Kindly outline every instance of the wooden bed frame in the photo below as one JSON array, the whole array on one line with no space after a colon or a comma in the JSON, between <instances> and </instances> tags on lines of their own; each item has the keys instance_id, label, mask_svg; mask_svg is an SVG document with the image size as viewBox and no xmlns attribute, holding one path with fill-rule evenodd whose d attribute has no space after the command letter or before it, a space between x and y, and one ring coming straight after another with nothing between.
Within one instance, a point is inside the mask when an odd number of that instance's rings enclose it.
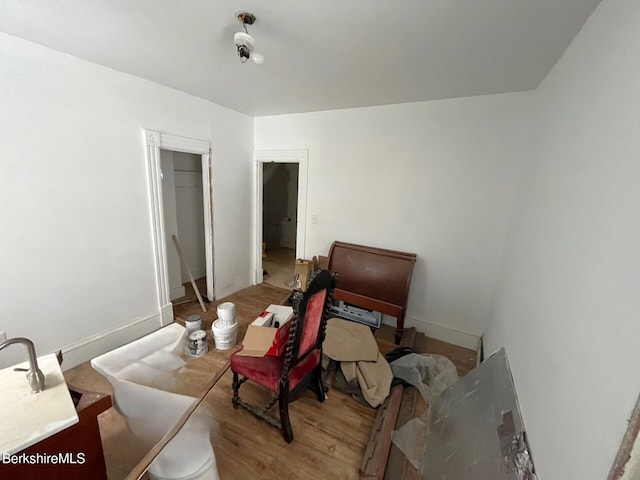
<instances>
[{"instance_id":1,"label":"wooden bed frame","mask_svg":"<svg viewBox=\"0 0 640 480\"><path fill-rule=\"evenodd\" d=\"M393 316L397 319L395 342L399 343L403 333L407 302L413 269L416 261L416 254L359 245L335 241L329 250L328 269L338 274L337 286L334 292L334 298L359 307Z\"/></svg>"}]
</instances>

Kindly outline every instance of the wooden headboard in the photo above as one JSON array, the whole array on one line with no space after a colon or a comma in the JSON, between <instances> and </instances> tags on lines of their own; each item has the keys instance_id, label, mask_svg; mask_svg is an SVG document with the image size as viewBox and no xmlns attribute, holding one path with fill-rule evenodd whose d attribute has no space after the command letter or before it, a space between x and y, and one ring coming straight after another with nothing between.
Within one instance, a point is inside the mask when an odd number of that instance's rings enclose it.
<instances>
[{"instance_id":1,"label":"wooden headboard","mask_svg":"<svg viewBox=\"0 0 640 480\"><path fill-rule=\"evenodd\" d=\"M328 269L338 274L338 279L333 298L364 308L396 317L397 323L395 341L399 344L404 328L404 319L412 274L416 258L415 254L335 241L330 248L328 264Z\"/></svg>"}]
</instances>

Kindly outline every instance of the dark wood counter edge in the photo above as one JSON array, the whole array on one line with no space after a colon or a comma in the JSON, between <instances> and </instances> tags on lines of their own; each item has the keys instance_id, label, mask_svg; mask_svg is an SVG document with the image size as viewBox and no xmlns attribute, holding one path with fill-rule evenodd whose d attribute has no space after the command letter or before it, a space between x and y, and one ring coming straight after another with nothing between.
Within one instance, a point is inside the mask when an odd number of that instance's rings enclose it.
<instances>
[{"instance_id":1,"label":"dark wood counter edge","mask_svg":"<svg viewBox=\"0 0 640 480\"><path fill-rule=\"evenodd\" d=\"M96 416L113 406L112 402L111 395L82 389L67 383L71 395L73 399L79 399L76 405L76 411L80 419L81 420L86 417Z\"/></svg>"},{"instance_id":2,"label":"dark wood counter edge","mask_svg":"<svg viewBox=\"0 0 640 480\"><path fill-rule=\"evenodd\" d=\"M110 394L91 391L77 387L70 383L66 382L80 421L85 418L96 417L101 413L107 410L113 406L112 399ZM62 366L63 360L63 356L61 350L57 350L56 356L59 365Z\"/></svg>"}]
</instances>

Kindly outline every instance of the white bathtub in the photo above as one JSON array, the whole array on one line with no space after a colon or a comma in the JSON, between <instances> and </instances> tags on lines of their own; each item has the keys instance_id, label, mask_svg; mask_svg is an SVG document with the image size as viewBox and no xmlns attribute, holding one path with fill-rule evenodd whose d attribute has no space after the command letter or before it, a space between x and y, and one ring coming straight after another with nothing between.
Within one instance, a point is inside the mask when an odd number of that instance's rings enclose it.
<instances>
[{"instance_id":1,"label":"white bathtub","mask_svg":"<svg viewBox=\"0 0 640 480\"><path fill-rule=\"evenodd\" d=\"M177 324L172 324L140 339L95 358L91 362L92 366L108 380L114 389L114 406L126 419L131 430L148 449L155 445L173 426L196 399L173 392L177 383L175 371L186 363L180 356L183 344L184 328ZM160 480L219 480L215 456L210 441L211 417L204 408L199 407L176 436L165 447L148 469L150 478Z\"/></svg>"}]
</instances>

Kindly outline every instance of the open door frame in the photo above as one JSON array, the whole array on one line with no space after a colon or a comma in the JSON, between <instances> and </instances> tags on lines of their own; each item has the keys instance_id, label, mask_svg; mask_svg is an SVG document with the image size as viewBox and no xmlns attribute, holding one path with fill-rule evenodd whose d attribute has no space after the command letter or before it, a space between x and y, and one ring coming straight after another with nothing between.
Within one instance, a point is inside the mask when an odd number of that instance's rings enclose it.
<instances>
[{"instance_id":1,"label":"open door frame","mask_svg":"<svg viewBox=\"0 0 640 480\"><path fill-rule=\"evenodd\" d=\"M262 232L263 210L263 163L299 163L298 176L297 222L296 243L296 258L306 258L306 228L307 206L308 158L308 150L304 149L296 150L254 150L255 171L254 200L254 242L253 263L254 267L253 276L254 284L262 283L263 279L262 256Z\"/></svg>"},{"instance_id":2,"label":"open door frame","mask_svg":"<svg viewBox=\"0 0 640 480\"><path fill-rule=\"evenodd\" d=\"M214 269L212 199L211 172L211 146L208 141L187 138L151 130L144 130L147 158L151 207L152 231L157 284L158 302L163 326L173 322L173 310L169 294L169 282L167 264L167 247L165 239L165 231L163 211L162 178L160 153L161 149L200 155L202 164L203 198L205 237L205 249L207 296L210 300L214 300Z\"/></svg>"}]
</instances>

